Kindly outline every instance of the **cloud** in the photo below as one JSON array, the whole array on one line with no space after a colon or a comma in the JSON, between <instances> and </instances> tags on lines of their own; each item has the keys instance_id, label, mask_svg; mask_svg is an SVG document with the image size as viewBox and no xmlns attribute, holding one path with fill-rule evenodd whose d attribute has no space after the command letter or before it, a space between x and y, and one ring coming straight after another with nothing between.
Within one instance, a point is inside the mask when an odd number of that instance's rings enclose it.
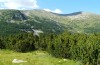
<instances>
[{"instance_id":1,"label":"cloud","mask_svg":"<svg viewBox=\"0 0 100 65\"><path fill-rule=\"evenodd\" d=\"M57 13L61 13L63 12L59 9L56 9L52 12Z\"/></svg>"},{"instance_id":2,"label":"cloud","mask_svg":"<svg viewBox=\"0 0 100 65\"><path fill-rule=\"evenodd\" d=\"M0 0L0 8L9 9L35 9L40 7L37 5L37 0Z\"/></svg>"},{"instance_id":3,"label":"cloud","mask_svg":"<svg viewBox=\"0 0 100 65\"><path fill-rule=\"evenodd\" d=\"M53 12L49 9L42 9L49 12Z\"/></svg>"},{"instance_id":4,"label":"cloud","mask_svg":"<svg viewBox=\"0 0 100 65\"><path fill-rule=\"evenodd\" d=\"M52 10L48 9L42 9L49 12L60 13L58 14L64 13L59 9Z\"/></svg>"}]
</instances>

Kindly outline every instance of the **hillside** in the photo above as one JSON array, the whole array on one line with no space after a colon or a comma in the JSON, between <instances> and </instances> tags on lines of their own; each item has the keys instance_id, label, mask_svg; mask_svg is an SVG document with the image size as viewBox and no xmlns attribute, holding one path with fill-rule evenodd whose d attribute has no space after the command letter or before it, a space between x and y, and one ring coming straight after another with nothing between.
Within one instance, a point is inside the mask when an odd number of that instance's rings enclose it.
<instances>
[{"instance_id":1,"label":"hillside","mask_svg":"<svg viewBox=\"0 0 100 65\"><path fill-rule=\"evenodd\" d=\"M57 32L55 33L60 32L64 31L63 30L63 29L62 25L61 25L55 21L50 19L45 18L41 18L35 15L30 16L32 15L29 16L25 14L23 14L25 13L17 10L0 10L0 26L1 24L0 29L0 34L13 34L23 32L29 32L33 30L33 29L36 30L40 30L46 33L51 32Z\"/></svg>"},{"instance_id":2,"label":"hillside","mask_svg":"<svg viewBox=\"0 0 100 65\"><path fill-rule=\"evenodd\" d=\"M12 34L24 32L29 32L34 30L32 29L36 30L40 30L44 33L51 33L49 32L56 33L60 33L64 31L65 30L72 31L70 32L86 33L100 33L100 15L92 13L86 12L77 12L69 14L57 14L50 12L49 12L42 10L0 10L0 34Z\"/></svg>"}]
</instances>

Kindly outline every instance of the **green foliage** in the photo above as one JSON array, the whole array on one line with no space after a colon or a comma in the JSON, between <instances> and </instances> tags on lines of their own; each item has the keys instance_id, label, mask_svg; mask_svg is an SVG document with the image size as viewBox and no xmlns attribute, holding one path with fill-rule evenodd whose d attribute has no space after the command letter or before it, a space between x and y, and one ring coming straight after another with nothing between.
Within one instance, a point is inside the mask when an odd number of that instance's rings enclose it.
<instances>
[{"instance_id":1,"label":"green foliage","mask_svg":"<svg viewBox=\"0 0 100 65\"><path fill-rule=\"evenodd\" d=\"M0 40L0 49L4 49L5 47L5 45L1 39Z\"/></svg>"},{"instance_id":2,"label":"green foliage","mask_svg":"<svg viewBox=\"0 0 100 65\"><path fill-rule=\"evenodd\" d=\"M100 35L95 35L97 36L93 35L79 34L72 34L64 33L60 35L57 35L59 36L55 39L53 41L52 39L53 43L51 42L50 45L49 50L50 48L49 52L50 50L51 54L57 57L61 57L68 58L81 61L85 64L89 62L89 65L97 65L98 63L98 61L100 53Z\"/></svg>"},{"instance_id":3,"label":"green foliage","mask_svg":"<svg viewBox=\"0 0 100 65\"><path fill-rule=\"evenodd\" d=\"M35 47L33 42L26 40L22 40L18 41L14 46L16 47L14 47L15 51L19 52L23 52L35 50Z\"/></svg>"},{"instance_id":4,"label":"green foliage","mask_svg":"<svg viewBox=\"0 0 100 65\"><path fill-rule=\"evenodd\" d=\"M96 65L100 62L99 57L100 59L100 34L89 34L91 35L83 34L73 33L67 32L65 32L61 34L46 34L48 35L41 34L40 37L36 36L33 36L33 33L27 33L14 35L10 35L7 37L2 37L1 35L0 43L0 47L1 49L6 48L4 49L9 49L19 52L26 52L34 50L43 50L47 51L52 55L56 57L63 58L67 58L80 61L84 63L84 64L89 63L89 65Z\"/></svg>"},{"instance_id":5,"label":"green foliage","mask_svg":"<svg viewBox=\"0 0 100 65\"><path fill-rule=\"evenodd\" d=\"M35 44L33 33L28 33L30 34L23 33L25 34L12 35L9 36L3 39L4 41L1 42L5 42L0 45L2 47L6 47L4 48L9 49L19 52L25 52L35 50L35 47L34 42ZM4 46L1 45L4 44Z\"/></svg>"}]
</instances>

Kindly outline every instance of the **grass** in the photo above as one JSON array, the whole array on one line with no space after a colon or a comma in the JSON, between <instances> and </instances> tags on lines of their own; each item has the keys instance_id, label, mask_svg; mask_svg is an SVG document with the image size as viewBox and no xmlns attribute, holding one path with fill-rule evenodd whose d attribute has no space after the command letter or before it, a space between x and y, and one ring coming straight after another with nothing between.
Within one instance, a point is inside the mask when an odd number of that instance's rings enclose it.
<instances>
[{"instance_id":1,"label":"grass","mask_svg":"<svg viewBox=\"0 0 100 65\"><path fill-rule=\"evenodd\" d=\"M53 57L46 52L44 51L36 51L25 53L20 53L12 51L6 50L0 50L0 65L81 65L81 63L76 61L71 60L67 60L67 58L64 62L64 59L61 59ZM13 58L14 59L18 59L23 60L28 62L19 63L15 64L16 63L12 63Z\"/></svg>"}]
</instances>

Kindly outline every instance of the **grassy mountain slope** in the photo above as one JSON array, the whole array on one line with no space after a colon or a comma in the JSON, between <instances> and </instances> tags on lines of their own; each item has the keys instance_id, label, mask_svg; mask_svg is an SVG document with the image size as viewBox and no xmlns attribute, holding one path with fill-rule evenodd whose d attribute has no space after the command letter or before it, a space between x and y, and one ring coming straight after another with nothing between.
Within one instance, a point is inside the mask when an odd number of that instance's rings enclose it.
<instances>
[{"instance_id":1,"label":"grassy mountain slope","mask_svg":"<svg viewBox=\"0 0 100 65\"><path fill-rule=\"evenodd\" d=\"M72 31L70 32L86 33L100 33L100 15L95 14L86 12L79 12L68 14L57 14L50 12L49 12L42 10L0 10L0 34L12 34L19 33L25 31L32 31L32 29L41 30L45 33L45 32L48 33L52 32L57 33L59 33L65 30Z\"/></svg>"},{"instance_id":2,"label":"grassy mountain slope","mask_svg":"<svg viewBox=\"0 0 100 65\"><path fill-rule=\"evenodd\" d=\"M97 33L98 32L99 34L100 30L100 25L99 27L100 21L100 15L92 13L86 12L84 12L80 11L82 12L77 12L69 14L57 14L50 12L49 12L42 10L35 10L31 11L24 11L25 14L31 17L34 15L39 17L40 18L45 18L53 20L59 23L66 29L72 32L85 33Z\"/></svg>"},{"instance_id":3,"label":"grassy mountain slope","mask_svg":"<svg viewBox=\"0 0 100 65\"><path fill-rule=\"evenodd\" d=\"M41 30L44 32L48 33L49 32L53 32L57 33L58 32L62 32L64 29L64 27L58 23L53 20L45 18L41 18L35 15L30 16L32 15L29 16L18 10L0 10L0 14L1 12L0 17L0 26L1 24L0 29L0 34L6 34L10 33L14 34L15 33L19 33L23 31L26 32L24 31L28 32L26 31L32 31L32 29Z\"/></svg>"}]
</instances>

